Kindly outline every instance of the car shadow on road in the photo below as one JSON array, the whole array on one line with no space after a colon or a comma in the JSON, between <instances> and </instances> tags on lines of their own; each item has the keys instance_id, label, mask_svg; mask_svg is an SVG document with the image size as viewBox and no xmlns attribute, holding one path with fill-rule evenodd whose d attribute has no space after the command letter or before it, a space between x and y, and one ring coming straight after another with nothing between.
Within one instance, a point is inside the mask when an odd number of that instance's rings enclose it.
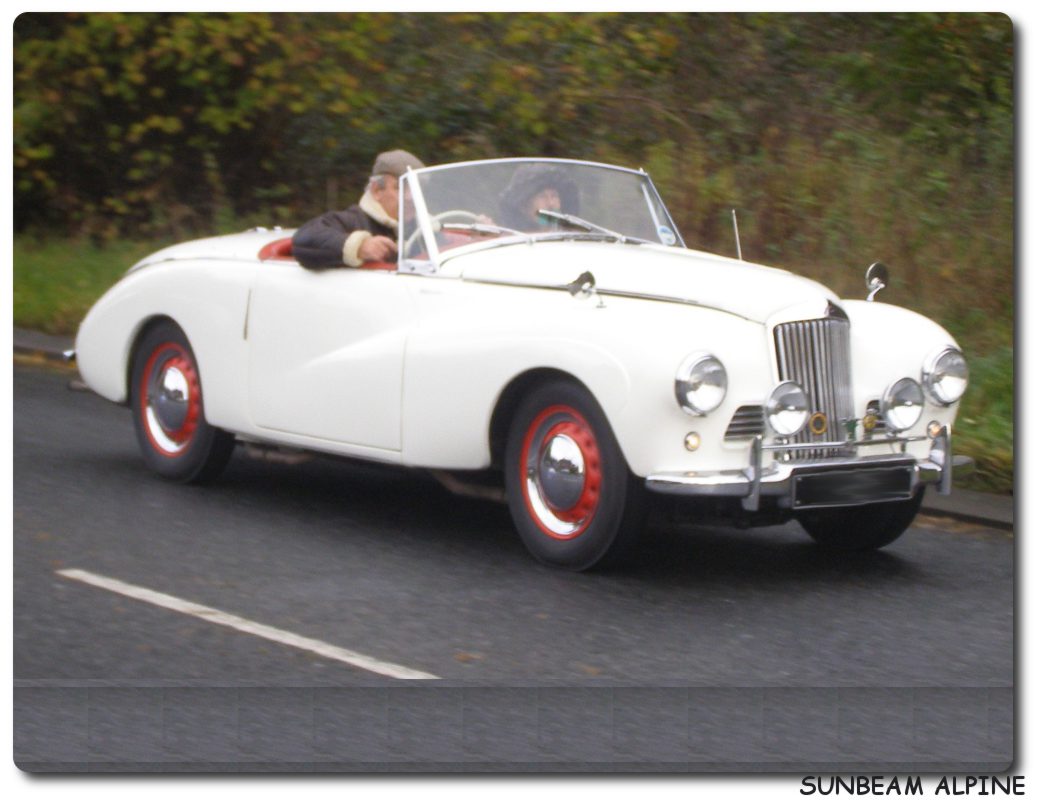
<instances>
[{"instance_id":1,"label":"car shadow on road","mask_svg":"<svg viewBox=\"0 0 1042 800\"><path fill-rule=\"evenodd\" d=\"M290 504L335 517L348 501L352 518L383 524L391 522L404 539L415 540L418 548L452 544L457 554L477 560L492 558L498 561L529 558L518 541L506 505L452 494L422 471L335 459L320 458L295 467L240 459L221 483L267 497L277 495L280 504ZM673 523L653 516L641 537L638 548L623 564L594 573L606 578L615 576L658 581L757 581L763 583L796 583L809 581L906 580L922 576L921 567L901 555L899 543L886 550L863 553L832 553L813 543L796 523L771 528L739 529Z\"/></svg>"},{"instance_id":2,"label":"car shadow on road","mask_svg":"<svg viewBox=\"0 0 1042 800\"><path fill-rule=\"evenodd\" d=\"M300 464L273 463L237 455L214 487L223 492L241 494L279 514L305 514L309 517L344 524L354 531L393 529L404 547L412 539L419 543L448 539L486 541L518 545L510 549L519 553L524 551L515 536L507 507L500 503L454 495L439 484L427 471L338 458L319 456Z\"/></svg>"},{"instance_id":3,"label":"car shadow on road","mask_svg":"<svg viewBox=\"0 0 1042 800\"><path fill-rule=\"evenodd\" d=\"M922 578L925 573L916 561L905 557L899 542L884 550L849 553L839 553L827 550L812 542L795 521L776 527L745 529L673 524L653 520L643 532L638 548L626 566L612 572L659 583L741 584L804 586L815 584L863 582L877 585L887 581L907 581Z\"/></svg>"},{"instance_id":4,"label":"car shadow on road","mask_svg":"<svg viewBox=\"0 0 1042 800\"><path fill-rule=\"evenodd\" d=\"M434 560L447 557L507 569L532 569L560 576L567 573L534 563L520 542L505 504L451 494L424 471L336 458L317 457L295 464L249 458L239 451L223 475L208 487L179 486L150 475L139 462L109 454L91 460L105 460L104 472L126 482L127 490L148 494L192 492L194 499L233 515L239 509L257 512L274 524L294 519L295 535L338 539L347 536L386 543L390 532L396 549ZM593 580L686 585L782 585L803 586L826 583L909 581L924 576L920 559L907 559L901 540L885 550L846 554L829 552L813 543L796 523L769 528L742 529L677 523L653 514L634 551L622 564L588 573Z\"/></svg>"}]
</instances>

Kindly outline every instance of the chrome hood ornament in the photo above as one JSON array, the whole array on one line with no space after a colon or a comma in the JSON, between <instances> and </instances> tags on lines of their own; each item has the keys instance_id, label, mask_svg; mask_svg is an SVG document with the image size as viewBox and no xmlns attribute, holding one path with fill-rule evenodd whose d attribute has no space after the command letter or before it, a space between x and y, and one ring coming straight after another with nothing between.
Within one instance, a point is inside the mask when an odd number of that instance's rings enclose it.
<instances>
[{"instance_id":1,"label":"chrome hood ornament","mask_svg":"<svg viewBox=\"0 0 1042 800\"><path fill-rule=\"evenodd\" d=\"M597 299L597 308L605 308L603 300L596 291L596 280L591 271L583 271L576 279L562 287L568 291L570 295L574 297L578 296L584 299L591 296Z\"/></svg>"}]
</instances>

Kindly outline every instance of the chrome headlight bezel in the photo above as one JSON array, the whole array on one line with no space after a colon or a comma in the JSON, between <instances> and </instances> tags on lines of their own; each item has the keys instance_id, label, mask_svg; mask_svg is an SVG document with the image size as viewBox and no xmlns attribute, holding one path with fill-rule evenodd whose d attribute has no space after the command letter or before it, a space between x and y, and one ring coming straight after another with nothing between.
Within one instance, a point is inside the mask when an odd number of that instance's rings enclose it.
<instances>
[{"instance_id":1,"label":"chrome headlight bezel","mask_svg":"<svg viewBox=\"0 0 1042 800\"><path fill-rule=\"evenodd\" d=\"M805 428L811 416L809 398L802 386L794 381L783 381L774 387L766 400L764 408L765 417L770 428L779 436L785 438L795 436ZM802 414L802 419L792 417L793 412ZM784 413L786 417L780 417Z\"/></svg>"},{"instance_id":2,"label":"chrome headlight bezel","mask_svg":"<svg viewBox=\"0 0 1042 800\"><path fill-rule=\"evenodd\" d=\"M690 416L705 416L719 407L727 394L727 374L723 363L712 354L700 352L689 355L681 364L676 373L674 383L674 395L679 406Z\"/></svg>"},{"instance_id":3,"label":"chrome headlight bezel","mask_svg":"<svg viewBox=\"0 0 1042 800\"><path fill-rule=\"evenodd\" d=\"M947 345L925 360L922 371L922 385L931 400L941 406L946 407L953 405L961 399L968 385L968 365L964 355L959 349L951 345ZM962 381L961 387L945 389L942 383L943 379L949 376ZM944 367L945 362L953 359L958 366L953 371L950 366ZM961 376L957 374L961 366Z\"/></svg>"},{"instance_id":4,"label":"chrome headlight bezel","mask_svg":"<svg viewBox=\"0 0 1042 800\"><path fill-rule=\"evenodd\" d=\"M880 413L887 426L893 431L900 432L908 430L921 420L925 406L925 395L921 385L912 378L904 377L890 384L884 392L880 400ZM914 418L908 416L910 408L917 408Z\"/></svg>"}]
</instances>

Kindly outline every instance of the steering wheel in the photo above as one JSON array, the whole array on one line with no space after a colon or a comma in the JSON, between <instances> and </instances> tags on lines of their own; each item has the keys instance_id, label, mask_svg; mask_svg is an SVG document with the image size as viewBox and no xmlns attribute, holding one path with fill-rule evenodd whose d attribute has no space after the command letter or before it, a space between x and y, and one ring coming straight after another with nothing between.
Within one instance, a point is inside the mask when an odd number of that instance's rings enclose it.
<instances>
[{"instance_id":1,"label":"steering wheel","mask_svg":"<svg viewBox=\"0 0 1042 800\"><path fill-rule=\"evenodd\" d=\"M465 210L458 209L443 211L430 217L435 234L439 231L440 226L437 224L453 217L458 217L470 222L475 223L480 219L479 215L473 213ZM403 252L408 255L418 239L422 236L422 228L418 227L403 243Z\"/></svg>"}]
</instances>

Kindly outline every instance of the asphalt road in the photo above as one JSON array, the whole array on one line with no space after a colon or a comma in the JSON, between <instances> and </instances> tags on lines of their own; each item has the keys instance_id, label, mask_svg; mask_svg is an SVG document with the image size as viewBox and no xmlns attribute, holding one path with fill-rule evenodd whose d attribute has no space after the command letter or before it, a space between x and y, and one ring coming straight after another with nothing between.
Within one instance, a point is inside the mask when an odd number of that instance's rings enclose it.
<instances>
[{"instance_id":1,"label":"asphalt road","mask_svg":"<svg viewBox=\"0 0 1042 800\"><path fill-rule=\"evenodd\" d=\"M818 550L797 525L745 531L679 525L659 519L650 526L634 563L608 573L574 574L538 566L524 550L502 505L451 496L423 473L321 458L294 466L249 459L240 449L219 481L205 488L168 484L147 472L138 456L129 412L88 393L67 391L70 372L16 365L14 375L14 671L17 686L77 685L94 680L111 685L262 685L389 686L403 682L306 649L66 577L59 570L80 570L390 664L434 675L456 686L637 686L740 691L749 687L918 691L975 688L1008 713L1004 692L1013 686L1013 538L1007 532L922 517L898 542L878 553L840 558ZM1003 716L1003 729L983 737L981 747L951 747L937 757L983 761L1006 752L1012 724Z\"/></svg>"}]
</instances>

